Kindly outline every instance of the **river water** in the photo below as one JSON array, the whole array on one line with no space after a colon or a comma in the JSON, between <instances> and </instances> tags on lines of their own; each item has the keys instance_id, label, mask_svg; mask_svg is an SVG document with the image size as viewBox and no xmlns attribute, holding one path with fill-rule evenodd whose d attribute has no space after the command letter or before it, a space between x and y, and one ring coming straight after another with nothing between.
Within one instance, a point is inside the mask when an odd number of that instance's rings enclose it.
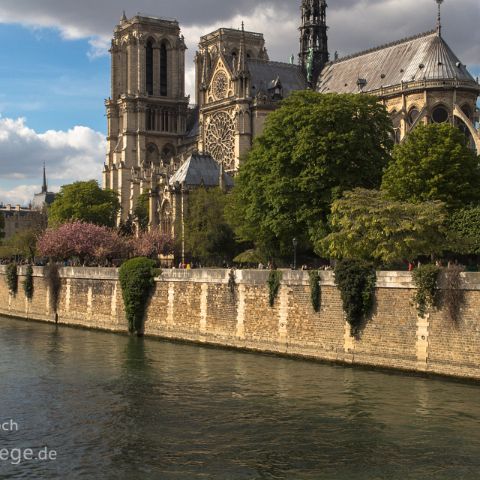
<instances>
[{"instance_id":1,"label":"river water","mask_svg":"<svg viewBox=\"0 0 480 480\"><path fill-rule=\"evenodd\" d=\"M480 479L480 385L343 367L275 357L157 341L0 318L0 479L232 479L339 479L343 480ZM33 457L23 455L31 449Z\"/></svg>"}]
</instances>

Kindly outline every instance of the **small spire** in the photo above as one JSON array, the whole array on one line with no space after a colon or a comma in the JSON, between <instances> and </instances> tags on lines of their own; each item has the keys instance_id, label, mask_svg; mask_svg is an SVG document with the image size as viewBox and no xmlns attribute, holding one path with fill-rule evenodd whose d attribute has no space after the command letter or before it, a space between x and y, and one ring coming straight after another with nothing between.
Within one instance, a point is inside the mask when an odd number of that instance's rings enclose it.
<instances>
[{"instance_id":1,"label":"small spire","mask_svg":"<svg viewBox=\"0 0 480 480\"><path fill-rule=\"evenodd\" d=\"M437 32L440 37L441 35L441 6L444 0L436 0L436 2L438 6L437 25Z\"/></svg>"},{"instance_id":2,"label":"small spire","mask_svg":"<svg viewBox=\"0 0 480 480\"><path fill-rule=\"evenodd\" d=\"M48 189L46 177L46 170L45 163L44 161L43 170L43 177L42 192L40 193L47 193Z\"/></svg>"},{"instance_id":3,"label":"small spire","mask_svg":"<svg viewBox=\"0 0 480 480\"><path fill-rule=\"evenodd\" d=\"M241 32L242 32L241 36L240 47L238 58L238 62L237 71L239 73L245 73L246 69L246 65L245 44L245 36L244 23L242 20L241 28Z\"/></svg>"},{"instance_id":4,"label":"small spire","mask_svg":"<svg viewBox=\"0 0 480 480\"><path fill-rule=\"evenodd\" d=\"M123 10L123 14L121 20L121 22L126 22L127 20L126 14L125 10Z\"/></svg>"}]
</instances>

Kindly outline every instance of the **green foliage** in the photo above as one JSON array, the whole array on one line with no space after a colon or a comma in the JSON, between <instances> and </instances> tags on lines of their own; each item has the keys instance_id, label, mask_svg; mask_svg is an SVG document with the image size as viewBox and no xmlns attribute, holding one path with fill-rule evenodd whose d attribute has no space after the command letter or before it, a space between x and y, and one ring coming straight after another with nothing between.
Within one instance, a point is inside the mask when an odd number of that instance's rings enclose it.
<instances>
[{"instance_id":1,"label":"green foliage","mask_svg":"<svg viewBox=\"0 0 480 480\"><path fill-rule=\"evenodd\" d=\"M330 222L332 233L315 244L316 252L332 258L351 258L364 259L386 264L406 259L413 260L419 256L440 253L445 249L447 229L444 225L447 217L446 211L442 202L425 202L417 204L388 200L377 190L356 189L345 193L342 198L333 202Z\"/></svg>"},{"instance_id":2,"label":"green foliage","mask_svg":"<svg viewBox=\"0 0 480 480\"><path fill-rule=\"evenodd\" d=\"M119 277L122 290L122 294L130 333L134 333L141 334L143 330L143 321L146 309L147 303L154 285L155 269L156 264L154 261L144 257L137 257L122 264L119 271Z\"/></svg>"},{"instance_id":3,"label":"green foliage","mask_svg":"<svg viewBox=\"0 0 480 480\"><path fill-rule=\"evenodd\" d=\"M23 288L25 295L25 297L29 300L33 299L34 288L33 273L33 269L32 265L28 265L26 268L26 273L25 278L23 281Z\"/></svg>"},{"instance_id":4,"label":"green foliage","mask_svg":"<svg viewBox=\"0 0 480 480\"><path fill-rule=\"evenodd\" d=\"M36 248L38 237L41 233L41 228L31 228L30 229L22 230L18 232L5 243L11 247L15 254L24 258L31 261L35 258Z\"/></svg>"},{"instance_id":5,"label":"green foliage","mask_svg":"<svg viewBox=\"0 0 480 480\"><path fill-rule=\"evenodd\" d=\"M60 295L61 285L61 280L58 267L56 263L50 262L44 269L44 279L46 283L49 290L49 294L50 306L51 310L56 313L58 309L58 304Z\"/></svg>"},{"instance_id":6,"label":"green foliage","mask_svg":"<svg viewBox=\"0 0 480 480\"><path fill-rule=\"evenodd\" d=\"M450 321L457 325L460 323L460 317L461 309L465 301L465 293L462 287L461 275L463 268L457 265L452 265L447 268L442 270L442 298L444 307L446 308L448 317Z\"/></svg>"},{"instance_id":7,"label":"green foliage","mask_svg":"<svg viewBox=\"0 0 480 480\"><path fill-rule=\"evenodd\" d=\"M315 312L320 312L321 302L320 277L319 272L316 270L309 272L310 286L310 293L312 306Z\"/></svg>"},{"instance_id":8,"label":"green foliage","mask_svg":"<svg viewBox=\"0 0 480 480\"><path fill-rule=\"evenodd\" d=\"M427 264L420 266L414 270L412 275L414 283L417 289L414 298L417 308L418 313L421 317L425 317L428 308L434 307L436 303L436 297L438 286L438 277L440 270L440 268L432 264Z\"/></svg>"},{"instance_id":9,"label":"green foliage","mask_svg":"<svg viewBox=\"0 0 480 480\"><path fill-rule=\"evenodd\" d=\"M449 220L449 230L453 240L451 242L453 251L457 253L466 254L480 255L480 207L476 206L477 207L466 208L453 212Z\"/></svg>"},{"instance_id":10,"label":"green foliage","mask_svg":"<svg viewBox=\"0 0 480 480\"><path fill-rule=\"evenodd\" d=\"M192 258L200 260L205 265L219 265L224 260L231 260L235 253L236 246L233 232L225 219L224 211L227 199L225 193L219 188L206 189L199 188L190 194L188 204L188 211L185 217L185 246L186 250Z\"/></svg>"},{"instance_id":11,"label":"green foliage","mask_svg":"<svg viewBox=\"0 0 480 480\"><path fill-rule=\"evenodd\" d=\"M358 335L362 326L373 308L375 294L376 280L376 271L370 263L360 260L353 260L345 259L337 262L335 268L335 281L340 291L344 310L346 314L347 320L351 328L351 334L354 336Z\"/></svg>"},{"instance_id":12,"label":"green foliage","mask_svg":"<svg viewBox=\"0 0 480 480\"><path fill-rule=\"evenodd\" d=\"M275 299L277 298L281 283L282 276L282 272L275 270L271 270L268 278L267 283L269 290L269 303L270 307L274 307Z\"/></svg>"},{"instance_id":13,"label":"green foliage","mask_svg":"<svg viewBox=\"0 0 480 480\"><path fill-rule=\"evenodd\" d=\"M282 106L268 116L262 136L256 138L254 145L247 158L240 168L227 212L227 216L240 240L253 242L266 256L291 255L292 238L299 238L299 250L311 248L311 241L324 235L331 202L347 190L360 186L367 188L379 188L383 171L389 159L391 122L385 109L376 98L365 95L320 94L309 91L293 93L282 102Z\"/></svg>"},{"instance_id":14,"label":"green foliage","mask_svg":"<svg viewBox=\"0 0 480 480\"><path fill-rule=\"evenodd\" d=\"M98 182L94 180L78 182L62 187L60 192L51 206L48 213L50 226L57 226L67 222L80 221L87 223L92 223L100 226L115 227L117 215L120 209L120 205L117 194L110 190L104 190L99 187Z\"/></svg>"},{"instance_id":15,"label":"green foliage","mask_svg":"<svg viewBox=\"0 0 480 480\"><path fill-rule=\"evenodd\" d=\"M6 282L10 293L14 296L17 294L18 288L18 277L17 264L15 263L11 263L7 265L6 270Z\"/></svg>"},{"instance_id":16,"label":"green foliage","mask_svg":"<svg viewBox=\"0 0 480 480\"><path fill-rule=\"evenodd\" d=\"M382 188L389 198L416 203L435 200L443 201L449 209L461 208L466 205L480 201L480 190L477 186L480 182L480 170L478 158L474 152L465 145L465 137L459 129L449 124L439 124L419 125L407 137L405 142L395 146L392 154L393 158L385 173L382 184Z\"/></svg>"},{"instance_id":17,"label":"green foliage","mask_svg":"<svg viewBox=\"0 0 480 480\"><path fill-rule=\"evenodd\" d=\"M133 216L138 226L141 231L146 231L148 227L149 221L149 209L150 195L148 192L144 192L138 197L137 204L133 212Z\"/></svg>"}]
</instances>

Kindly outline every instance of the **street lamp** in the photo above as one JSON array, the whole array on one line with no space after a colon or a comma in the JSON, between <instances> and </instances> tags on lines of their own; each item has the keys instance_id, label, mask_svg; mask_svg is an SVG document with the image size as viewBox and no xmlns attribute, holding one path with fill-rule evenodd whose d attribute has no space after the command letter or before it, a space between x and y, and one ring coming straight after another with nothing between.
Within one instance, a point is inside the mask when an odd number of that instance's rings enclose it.
<instances>
[{"instance_id":1,"label":"street lamp","mask_svg":"<svg viewBox=\"0 0 480 480\"><path fill-rule=\"evenodd\" d=\"M296 270L297 268L297 252L298 240L295 238L294 237L292 241L294 250L293 265L293 269Z\"/></svg>"}]
</instances>

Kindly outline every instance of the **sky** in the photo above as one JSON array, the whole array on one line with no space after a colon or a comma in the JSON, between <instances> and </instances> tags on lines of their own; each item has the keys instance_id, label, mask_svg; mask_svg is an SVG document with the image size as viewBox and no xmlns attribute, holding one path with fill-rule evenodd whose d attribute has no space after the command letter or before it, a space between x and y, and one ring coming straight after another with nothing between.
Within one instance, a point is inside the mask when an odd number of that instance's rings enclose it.
<instances>
[{"instance_id":1,"label":"sky","mask_svg":"<svg viewBox=\"0 0 480 480\"><path fill-rule=\"evenodd\" d=\"M43 164L46 164L50 190L58 191L60 186L77 180L100 179L106 150L106 126L104 99L109 96L110 64L108 49L113 30L125 9L128 18L138 13L178 19L188 47L186 62L187 71L186 88L194 102L193 84L194 80L193 59L200 36L221 27L239 28L243 20L246 30L264 33L270 60L287 61L292 53L298 54L299 0L0 0L0 141L0 202L26 205L40 188ZM342 56L433 29L436 23L436 4L434 0L330 0L326 18L329 26L329 49L332 55L336 51ZM480 76L480 0L445 0L442 9L443 36L460 59L474 76Z\"/></svg>"}]
</instances>

